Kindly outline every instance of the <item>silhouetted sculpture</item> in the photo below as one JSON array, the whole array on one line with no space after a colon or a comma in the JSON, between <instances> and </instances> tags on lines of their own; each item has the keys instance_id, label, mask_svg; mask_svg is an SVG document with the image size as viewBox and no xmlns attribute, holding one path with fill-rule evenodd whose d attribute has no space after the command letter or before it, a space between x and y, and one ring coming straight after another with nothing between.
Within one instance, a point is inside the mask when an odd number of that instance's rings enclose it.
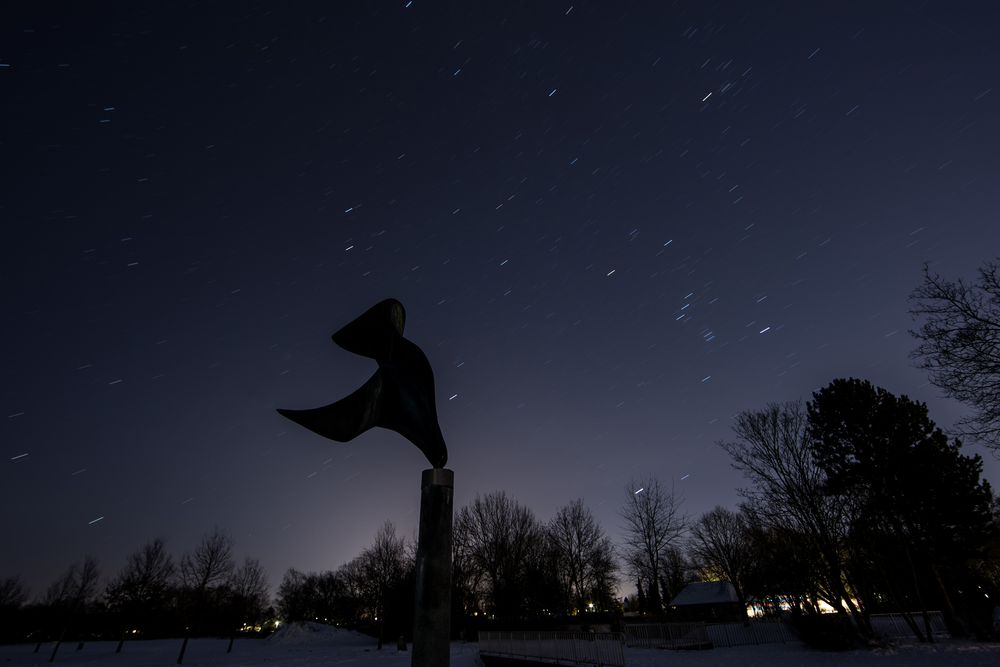
<instances>
[{"instance_id":1,"label":"silhouetted sculpture","mask_svg":"<svg viewBox=\"0 0 1000 667\"><path fill-rule=\"evenodd\" d=\"M365 384L347 397L327 406L306 410L277 410L284 416L322 436L341 442L349 441L372 427L379 426L396 431L416 445L425 455L433 467L422 472L420 519L416 560L416 589L412 667L448 667L450 659L450 613L452 537L453 472L445 468L447 451L437 420L432 369L426 357L417 345L402 337L406 315L402 304L393 298L377 304L333 335L334 342L344 349L377 361L379 368Z\"/></svg>"},{"instance_id":2,"label":"silhouetted sculpture","mask_svg":"<svg viewBox=\"0 0 1000 667\"><path fill-rule=\"evenodd\" d=\"M387 299L377 304L335 333L332 338L335 343L346 350L377 361L379 368L371 378L355 392L332 404L314 409L298 410L277 409L280 414L324 437L346 443L372 427L378 426L398 432L421 450L434 468L443 468L447 461L447 450L437 420L432 369L422 349L402 336L405 322L405 311L401 303L394 299Z\"/></svg>"}]
</instances>

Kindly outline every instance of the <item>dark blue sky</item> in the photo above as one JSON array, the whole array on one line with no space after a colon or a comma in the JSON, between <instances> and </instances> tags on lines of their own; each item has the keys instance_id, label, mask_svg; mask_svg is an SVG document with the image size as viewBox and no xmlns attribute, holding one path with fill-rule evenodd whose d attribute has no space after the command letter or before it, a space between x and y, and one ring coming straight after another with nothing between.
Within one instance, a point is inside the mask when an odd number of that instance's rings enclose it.
<instances>
[{"instance_id":1,"label":"dark blue sky","mask_svg":"<svg viewBox=\"0 0 1000 667\"><path fill-rule=\"evenodd\" d=\"M932 419L948 427L964 409L943 399L912 364L907 295L920 282L923 263L950 277L967 276L1000 250L1000 89L996 10L987 3L685 3L580 3L553 3L260 3L23 3L8 10L0 30L2 337L0 383L0 576L21 574L37 593L72 561L93 553L112 574L141 543L160 535L177 556L216 524L232 533L240 555L259 557L276 585L286 568L332 569L359 553L386 518L414 535L422 454L393 432L370 432L348 446L332 444L280 418L274 407L309 408L342 397L371 375L373 364L334 347L329 334L377 301L392 295L408 307L407 337L423 347L436 371L440 420L456 475L456 507L483 493L503 488L546 520L568 501L582 497L616 539L626 482L652 474L675 483L690 514L737 503L740 478L719 446L736 412L802 398L837 377L856 376L929 403ZM986 456L987 479L1000 484L1000 463Z\"/></svg>"}]
</instances>

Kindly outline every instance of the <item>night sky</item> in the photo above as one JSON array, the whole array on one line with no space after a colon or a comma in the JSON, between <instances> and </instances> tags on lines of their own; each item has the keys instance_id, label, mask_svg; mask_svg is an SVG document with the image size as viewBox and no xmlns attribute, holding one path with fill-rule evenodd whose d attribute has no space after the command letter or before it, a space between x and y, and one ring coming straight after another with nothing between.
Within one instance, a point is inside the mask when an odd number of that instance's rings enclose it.
<instances>
[{"instance_id":1,"label":"night sky","mask_svg":"<svg viewBox=\"0 0 1000 667\"><path fill-rule=\"evenodd\" d=\"M735 414L774 401L803 400L836 377L858 377L929 403L932 419L948 428L965 410L942 397L908 356L915 345L907 299L925 264L949 277L967 276L1000 253L1000 45L993 3L803 3L425 2L362 3L16 3L6 7L0 30L1 169L0 577L20 574L36 595L70 563L92 553L111 576L144 541L162 536L176 558L216 525L232 533L238 555L259 557L275 587L286 569L331 570L360 553L386 519L414 537L423 455L396 433L376 429L347 445L329 442L280 417L274 408L307 408L338 400L366 380L376 366L333 345L329 335L381 298L396 297L408 308L406 335L424 349L436 371L438 412L456 476L456 510L479 494L504 489L546 521L564 504L581 497L616 540L627 481L653 475L676 486L690 515L737 502L741 479L720 447ZM986 479L1000 485L1000 462L972 444L968 451L985 453Z\"/></svg>"}]
</instances>

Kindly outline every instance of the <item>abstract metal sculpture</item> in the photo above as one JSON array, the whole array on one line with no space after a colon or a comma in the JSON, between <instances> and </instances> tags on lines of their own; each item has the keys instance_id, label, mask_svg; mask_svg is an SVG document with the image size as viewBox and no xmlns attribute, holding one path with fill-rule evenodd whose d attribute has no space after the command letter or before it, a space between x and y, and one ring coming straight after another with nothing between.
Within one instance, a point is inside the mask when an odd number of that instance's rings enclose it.
<instances>
[{"instance_id":1,"label":"abstract metal sculpture","mask_svg":"<svg viewBox=\"0 0 1000 667\"><path fill-rule=\"evenodd\" d=\"M344 349L376 361L379 368L371 378L355 392L332 404L312 409L300 410L277 409L283 416L324 437L341 442L349 441L371 428L377 426L396 431L418 447L434 468L443 468L447 462L447 450L438 422L435 405L433 372L425 355L417 345L403 337L405 311L401 303L394 299L385 299L332 335L333 341Z\"/></svg>"},{"instance_id":2,"label":"abstract metal sculpture","mask_svg":"<svg viewBox=\"0 0 1000 667\"><path fill-rule=\"evenodd\" d=\"M377 361L378 369L366 383L348 396L330 405L306 410L277 409L280 414L322 436L346 443L374 426L394 430L415 444L426 456L433 467L422 472L420 518L416 560L416 587L413 644L411 667L448 667L450 660L450 618L451 604L453 471L446 469L447 451L437 419L432 368L419 347L402 336L405 322L405 312L401 302L387 298L332 335L334 342L342 348Z\"/></svg>"}]
</instances>

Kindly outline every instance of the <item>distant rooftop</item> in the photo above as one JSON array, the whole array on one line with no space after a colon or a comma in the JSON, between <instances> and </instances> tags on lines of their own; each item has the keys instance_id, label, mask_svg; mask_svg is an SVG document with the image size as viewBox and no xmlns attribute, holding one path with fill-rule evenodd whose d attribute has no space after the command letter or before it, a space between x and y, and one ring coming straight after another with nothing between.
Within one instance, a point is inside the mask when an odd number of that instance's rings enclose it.
<instances>
[{"instance_id":1,"label":"distant rooftop","mask_svg":"<svg viewBox=\"0 0 1000 667\"><path fill-rule=\"evenodd\" d=\"M698 582L689 584L676 596L670 602L670 606L698 605L721 604L739 602L734 588L730 582L726 581L717 582Z\"/></svg>"}]
</instances>

